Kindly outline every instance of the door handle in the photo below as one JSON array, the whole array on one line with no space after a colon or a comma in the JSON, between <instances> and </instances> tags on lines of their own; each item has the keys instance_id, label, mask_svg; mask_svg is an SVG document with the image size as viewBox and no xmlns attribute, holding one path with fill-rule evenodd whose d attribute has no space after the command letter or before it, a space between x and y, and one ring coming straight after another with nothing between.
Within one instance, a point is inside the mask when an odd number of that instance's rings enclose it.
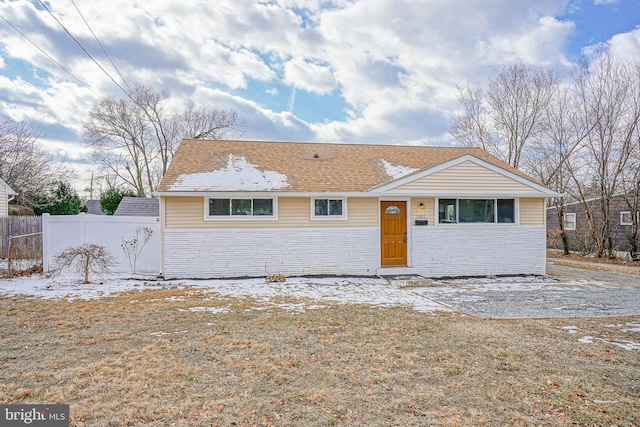
<instances>
[{"instance_id":1,"label":"door handle","mask_svg":"<svg viewBox=\"0 0 640 427\"><path fill-rule=\"evenodd\" d=\"M406 244L407 241L407 237L405 236L403 240Z\"/></svg>"}]
</instances>

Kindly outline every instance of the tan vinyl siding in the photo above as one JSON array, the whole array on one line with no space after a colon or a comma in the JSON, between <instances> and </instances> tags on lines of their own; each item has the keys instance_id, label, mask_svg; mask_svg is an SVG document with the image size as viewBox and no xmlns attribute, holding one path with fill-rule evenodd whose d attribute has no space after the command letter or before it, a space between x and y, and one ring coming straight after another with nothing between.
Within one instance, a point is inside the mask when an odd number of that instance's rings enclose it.
<instances>
[{"instance_id":1,"label":"tan vinyl siding","mask_svg":"<svg viewBox=\"0 0 640 427\"><path fill-rule=\"evenodd\" d=\"M540 191L522 183L470 161L466 161L459 164L400 186L391 191L401 193L413 193L426 192L442 194L450 192L452 196L456 193L473 194L540 194Z\"/></svg>"},{"instance_id":2,"label":"tan vinyl siding","mask_svg":"<svg viewBox=\"0 0 640 427\"><path fill-rule=\"evenodd\" d=\"M545 199L541 198L521 198L519 201L520 225L544 225L545 221Z\"/></svg>"},{"instance_id":3,"label":"tan vinyl siding","mask_svg":"<svg viewBox=\"0 0 640 427\"><path fill-rule=\"evenodd\" d=\"M369 227L378 225L378 202L376 198L347 198L347 220L311 220L311 199L303 197L281 197L277 199L277 220L205 220L205 197L164 197L164 225L166 229L211 228L274 228L297 227Z\"/></svg>"},{"instance_id":4,"label":"tan vinyl siding","mask_svg":"<svg viewBox=\"0 0 640 427\"><path fill-rule=\"evenodd\" d=\"M428 220L428 225L430 226L435 225L435 198L411 198L411 224L415 224L415 220L420 219L424 219ZM421 213L419 203L424 203L424 207Z\"/></svg>"}]
</instances>

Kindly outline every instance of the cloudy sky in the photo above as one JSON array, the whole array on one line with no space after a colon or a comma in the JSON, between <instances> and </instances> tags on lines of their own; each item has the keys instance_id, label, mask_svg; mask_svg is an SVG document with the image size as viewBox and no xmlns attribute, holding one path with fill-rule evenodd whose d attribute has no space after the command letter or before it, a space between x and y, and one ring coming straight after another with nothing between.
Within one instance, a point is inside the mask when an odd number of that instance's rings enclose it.
<instances>
[{"instance_id":1,"label":"cloudy sky","mask_svg":"<svg viewBox=\"0 0 640 427\"><path fill-rule=\"evenodd\" d=\"M119 87L139 83L169 90L175 103L236 109L245 120L244 139L291 141L352 142L435 145L450 142L447 129L458 108L456 86L482 85L506 64L517 62L553 67L562 73L571 68L575 56L599 43L607 43L623 56L640 58L640 0L383 0L137 0L56 0L50 1L0 0L0 113L15 119L34 119L47 130L42 143L59 158L65 158L86 176L92 168L83 163L82 125L91 106L103 96L125 97Z\"/></svg>"}]
</instances>

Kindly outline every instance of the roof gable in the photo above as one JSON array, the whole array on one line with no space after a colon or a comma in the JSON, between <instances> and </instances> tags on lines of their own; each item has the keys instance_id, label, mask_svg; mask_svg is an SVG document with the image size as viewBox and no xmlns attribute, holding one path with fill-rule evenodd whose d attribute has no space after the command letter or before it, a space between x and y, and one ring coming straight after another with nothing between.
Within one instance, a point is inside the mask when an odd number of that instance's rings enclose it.
<instances>
[{"instance_id":1,"label":"roof gable","mask_svg":"<svg viewBox=\"0 0 640 427\"><path fill-rule=\"evenodd\" d=\"M386 185L393 187L429 171L465 156L470 156L503 171L533 183L531 178L479 148L473 147L443 147L355 144L233 141L183 140L157 190L159 195L180 193L233 192L316 193L361 193L378 191Z\"/></svg>"},{"instance_id":2,"label":"roof gable","mask_svg":"<svg viewBox=\"0 0 640 427\"><path fill-rule=\"evenodd\" d=\"M514 194L523 195L529 193L540 197L540 193L550 196L555 195L556 193L530 179L524 177L468 154L434 167L419 171L379 187L376 191L402 193L408 193L417 192L433 194L465 194L469 195L478 194Z\"/></svg>"},{"instance_id":3,"label":"roof gable","mask_svg":"<svg viewBox=\"0 0 640 427\"><path fill-rule=\"evenodd\" d=\"M1 184L5 188L7 195L17 195L17 194L5 181L0 178L0 186Z\"/></svg>"}]
</instances>

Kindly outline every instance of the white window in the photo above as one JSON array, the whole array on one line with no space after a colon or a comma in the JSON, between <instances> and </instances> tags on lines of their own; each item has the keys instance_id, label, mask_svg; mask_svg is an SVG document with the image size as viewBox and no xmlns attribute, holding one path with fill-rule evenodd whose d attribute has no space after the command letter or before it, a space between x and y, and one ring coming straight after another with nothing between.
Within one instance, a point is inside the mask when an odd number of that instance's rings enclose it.
<instances>
[{"instance_id":1,"label":"white window","mask_svg":"<svg viewBox=\"0 0 640 427\"><path fill-rule=\"evenodd\" d=\"M439 219L439 223L515 223L515 199L439 199L438 203Z\"/></svg>"},{"instance_id":2,"label":"white window","mask_svg":"<svg viewBox=\"0 0 640 427\"><path fill-rule=\"evenodd\" d=\"M630 211L622 211L620 214L620 225L633 225L633 219Z\"/></svg>"},{"instance_id":3,"label":"white window","mask_svg":"<svg viewBox=\"0 0 640 427\"><path fill-rule=\"evenodd\" d=\"M313 219L346 219L346 203L345 199L329 198L316 198L312 200L312 205L311 207Z\"/></svg>"},{"instance_id":4,"label":"white window","mask_svg":"<svg viewBox=\"0 0 640 427\"><path fill-rule=\"evenodd\" d=\"M275 203L273 198L208 198L207 217L220 219L227 218L250 218L262 219L275 218Z\"/></svg>"},{"instance_id":5,"label":"white window","mask_svg":"<svg viewBox=\"0 0 640 427\"><path fill-rule=\"evenodd\" d=\"M564 216L564 230L569 231L577 230L576 229L576 213L565 213Z\"/></svg>"}]
</instances>

